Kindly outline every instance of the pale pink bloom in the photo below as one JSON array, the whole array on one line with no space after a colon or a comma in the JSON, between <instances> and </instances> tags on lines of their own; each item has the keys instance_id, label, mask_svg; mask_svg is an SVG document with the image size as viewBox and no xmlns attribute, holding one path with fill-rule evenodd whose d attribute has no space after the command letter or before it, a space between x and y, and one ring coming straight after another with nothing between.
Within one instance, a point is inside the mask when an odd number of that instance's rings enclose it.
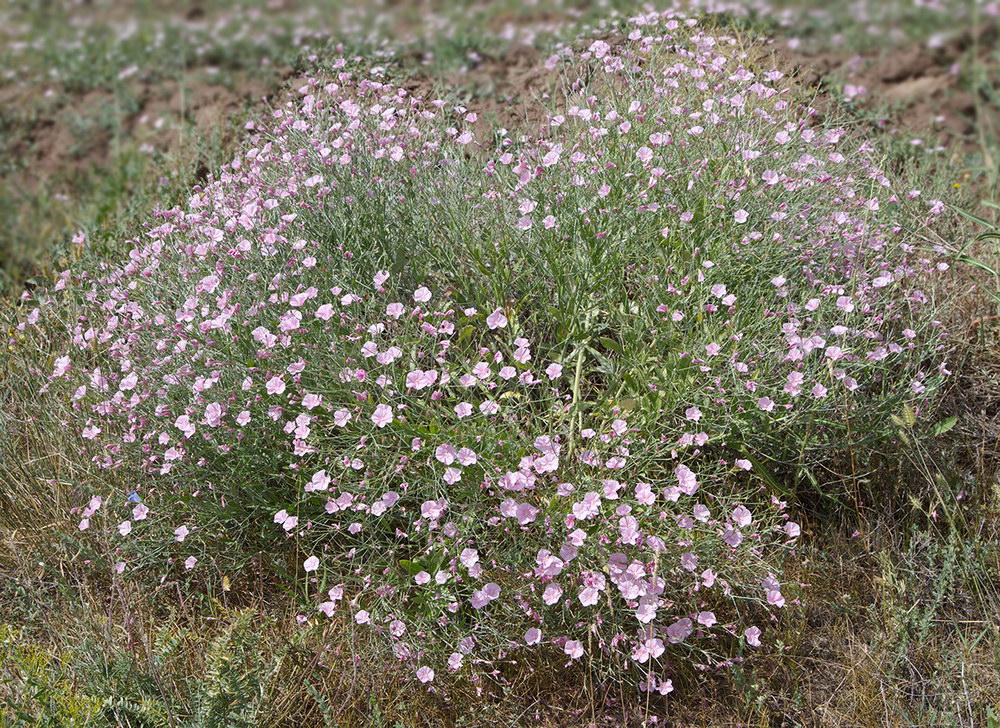
<instances>
[{"instance_id":1,"label":"pale pink bloom","mask_svg":"<svg viewBox=\"0 0 1000 728\"><path fill-rule=\"evenodd\" d=\"M413 295L414 301L419 303L423 303L431 300L431 293L429 289L425 287L421 286L415 291Z\"/></svg>"},{"instance_id":2,"label":"pale pink bloom","mask_svg":"<svg viewBox=\"0 0 1000 728\"><path fill-rule=\"evenodd\" d=\"M334 414L334 424L339 427L345 427L352 418L351 413L346 409L340 408Z\"/></svg>"},{"instance_id":3,"label":"pale pink bloom","mask_svg":"<svg viewBox=\"0 0 1000 728\"><path fill-rule=\"evenodd\" d=\"M564 590L556 583L550 583L543 592L542 598L544 603L548 605L553 605L560 601Z\"/></svg>"},{"instance_id":4,"label":"pale pink bloom","mask_svg":"<svg viewBox=\"0 0 1000 728\"><path fill-rule=\"evenodd\" d=\"M678 480L678 486L681 491L688 495L692 495L697 491L698 487L697 477L694 472L684 464L679 464L675 469L675 474Z\"/></svg>"},{"instance_id":5,"label":"pale pink bloom","mask_svg":"<svg viewBox=\"0 0 1000 728\"><path fill-rule=\"evenodd\" d=\"M697 621L708 629L718 622L717 621L716 617L712 611L703 611L697 614Z\"/></svg>"},{"instance_id":6,"label":"pale pink bloom","mask_svg":"<svg viewBox=\"0 0 1000 728\"><path fill-rule=\"evenodd\" d=\"M183 525L174 530L175 540L178 542L183 542L190 532L187 526Z\"/></svg>"},{"instance_id":7,"label":"pale pink bloom","mask_svg":"<svg viewBox=\"0 0 1000 728\"><path fill-rule=\"evenodd\" d=\"M305 492L322 491L327 489L331 481L325 469L315 472L310 481L304 488Z\"/></svg>"},{"instance_id":8,"label":"pale pink bloom","mask_svg":"<svg viewBox=\"0 0 1000 728\"><path fill-rule=\"evenodd\" d=\"M734 219L736 223L741 224L745 223L749 217L748 212L742 209L737 211L734 215Z\"/></svg>"},{"instance_id":9,"label":"pale pink bloom","mask_svg":"<svg viewBox=\"0 0 1000 728\"><path fill-rule=\"evenodd\" d=\"M118 561L114 565L114 569L115 573L121 575L124 571L126 566L125 562Z\"/></svg>"},{"instance_id":10,"label":"pale pink bloom","mask_svg":"<svg viewBox=\"0 0 1000 728\"><path fill-rule=\"evenodd\" d=\"M312 572L317 570L319 566L319 559L314 555L307 558L303 563L303 567L306 572Z\"/></svg>"},{"instance_id":11,"label":"pale pink bloom","mask_svg":"<svg viewBox=\"0 0 1000 728\"><path fill-rule=\"evenodd\" d=\"M736 467L748 471L751 469L752 465L750 461L745 459L737 459L735 462Z\"/></svg>"},{"instance_id":12,"label":"pale pink bloom","mask_svg":"<svg viewBox=\"0 0 1000 728\"><path fill-rule=\"evenodd\" d=\"M571 659L576 660L581 658L585 652L582 643L577 640L570 640L565 643L564 651Z\"/></svg>"},{"instance_id":13,"label":"pale pink bloom","mask_svg":"<svg viewBox=\"0 0 1000 728\"><path fill-rule=\"evenodd\" d=\"M424 519L435 520L439 518L446 508L446 504L444 500L435 501L429 500L423 503L421 507L421 514Z\"/></svg>"},{"instance_id":14,"label":"pale pink bloom","mask_svg":"<svg viewBox=\"0 0 1000 728\"><path fill-rule=\"evenodd\" d=\"M744 636L748 645L756 647L761 646L760 640L761 630L755 626L750 626L744 632Z\"/></svg>"},{"instance_id":15,"label":"pale pink bloom","mask_svg":"<svg viewBox=\"0 0 1000 728\"><path fill-rule=\"evenodd\" d=\"M715 582L717 576L713 569L707 569L701 573L702 584L707 588L711 588Z\"/></svg>"},{"instance_id":16,"label":"pale pink bloom","mask_svg":"<svg viewBox=\"0 0 1000 728\"><path fill-rule=\"evenodd\" d=\"M693 624L691 620L685 617L670 625L667 629L667 634L668 638L671 643L678 643L683 641L690 635L693 630Z\"/></svg>"},{"instance_id":17,"label":"pale pink bloom","mask_svg":"<svg viewBox=\"0 0 1000 728\"><path fill-rule=\"evenodd\" d=\"M796 522L788 521L784 526L784 530L789 538L795 538L799 536L801 532L800 526Z\"/></svg>"},{"instance_id":18,"label":"pale pink bloom","mask_svg":"<svg viewBox=\"0 0 1000 728\"><path fill-rule=\"evenodd\" d=\"M587 586L581 590L578 596L579 600L583 606L592 606L598 603L600 597L600 593L598 589L592 586Z\"/></svg>"},{"instance_id":19,"label":"pale pink bloom","mask_svg":"<svg viewBox=\"0 0 1000 728\"><path fill-rule=\"evenodd\" d=\"M492 330L494 329L506 327L508 320L501 308L496 308L487 318L487 322L488 328Z\"/></svg>"},{"instance_id":20,"label":"pale pink bloom","mask_svg":"<svg viewBox=\"0 0 1000 728\"><path fill-rule=\"evenodd\" d=\"M139 503L132 510L132 515L134 520L139 521L143 520L147 518L149 512L149 508L145 504Z\"/></svg>"},{"instance_id":21,"label":"pale pink bloom","mask_svg":"<svg viewBox=\"0 0 1000 728\"><path fill-rule=\"evenodd\" d=\"M738 505L734 510L732 514L733 521L740 527L748 527L752 522L752 514L747 508L742 505Z\"/></svg>"},{"instance_id":22,"label":"pale pink bloom","mask_svg":"<svg viewBox=\"0 0 1000 728\"><path fill-rule=\"evenodd\" d=\"M366 624L370 622L370 615L368 611L364 610L359 610L355 616L355 620L357 624Z\"/></svg>"},{"instance_id":23,"label":"pale pink bloom","mask_svg":"<svg viewBox=\"0 0 1000 728\"><path fill-rule=\"evenodd\" d=\"M769 412L773 410L775 405L773 401L768 397L765 396L758 399L757 404L760 409L766 412Z\"/></svg>"},{"instance_id":24,"label":"pale pink bloom","mask_svg":"<svg viewBox=\"0 0 1000 728\"><path fill-rule=\"evenodd\" d=\"M534 645L540 643L542 634L540 629L536 628L529 628L524 635L524 640L527 645Z\"/></svg>"},{"instance_id":25,"label":"pale pink bloom","mask_svg":"<svg viewBox=\"0 0 1000 728\"><path fill-rule=\"evenodd\" d=\"M189 556L184 562L185 569L193 569L197 562L197 558L193 556Z\"/></svg>"},{"instance_id":26,"label":"pale pink bloom","mask_svg":"<svg viewBox=\"0 0 1000 728\"><path fill-rule=\"evenodd\" d=\"M466 402L462 402L455 406L454 410L458 418L462 419L472 414L473 408L471 404Z\"/></svg>"},{"instance_id":27,"label":"pale pink bloom","mask_svg":"<svg viewBox=\"0 0 1000 728\"><path fill-rule=\"evenodd\" d=\"M286 385L283 379L279 376L273 376L266 382L266 389L267 393L272 395L284 393Z\"/></svg>"},{"instance_id":28,"label":"pale pink bloom","mask_svg":"<svg viewBox=\"0 0 1000 728\"><path fill-rule=\"evenodd\" d=\"M55 378L61 377L69 370L71 361L69 356L63 356L56 359L53 372L51 376Z\"/></svg>"},{"instance_id":29,"label":"pale pink bloom","mask_svg":"<svg viewBox=\"0 0 1000 728\"><path fill-rule=\"evenodd\" d=\"M556 379L562 375L563 368L560 364L552 363L548 365L545 371L546 374L550 380Z\"/></svg>"},{"instance_id":30,"label":"pale pink bloom","mask_svg":"<svg viewBox=\"0 0 1000 728\"><path fill-rule=\"evenodd\" d=\"M379 404L376 408L371 418L373 423L375 423L378 428L383 428L394 420L392 408L385 404Z\"/></svg>"},{"instance_id":31,"label":"pale pink bloom","mask_svg":"<svg viewBox=\"0 0 1000 728\"><path fill-rule=\"evenodd\" d=\"M189 415L180 415L175 421L175 427L180 430L181 430L185 437L190 438L194 433L197 427L191 421Z\"/></svg>"},{"instance_id":32,"label":"pale pink bloom","mask_svg":"<svg viewBox=\"0 0 1000 728\"><path fill-rule=\"evenodd\" d=\"M730 546L734 548L738 547L744 539L742 534L738 529L728 528L723 536L723 540Z\"/></svg>"},{"instance_id":33,"label":"pale pink bloom","mask_svg":"<svg viewBox=\"0 0 1000 728\"><path fill-rule=\"evenodd\" d=\"M433 681L435 676L435 672L431 667L423 666L416 671L416 676L421 683L427 683Z\"/></svg>"},{"instance_id":34,"label":"pale pink bloom","mask_svg":"<svg viewBox=\"0 0 1000 728\"><path fill-rule=\"evenodd\" d=\"M132 530L132 525L130 521L126 520L119 524L117 528L121 536L126 536L130 534Z\"/></svg>"},{"instance_id":35,"label":"pale pink bloom","mask_svg":"<svg viewBox=\"0 0 1000 728\"><path fill-rule=\"evenodd\" d=\"M692 421L699 421L702 417L702 413L699 408L693 406L685 410L685 419Z\"/></svg>"},{"instance_id":36,"label":"pale pink bloom","mask_svg":"<svg viewBox=\"0 0 1000 728\"><path fill-rule=\"evenodd\" d=\"M799 372L792 372L788 374L786 385L783 387L785 392L793 396L797 396L801 390L801 386L804 381L804 375Z\"/></svg>"},{"instance_id":37,"label":"pale pink bloom","mask_svg":"<svg viewBox=\"0 0 1000 728\"><path fill-rule=\"evenodd\" d=\"M478 552L474 549L470 548L465 548L461 553L459 559L462 564L467 568L472 568L479 560Z\"/></svg>"}]
</instances>

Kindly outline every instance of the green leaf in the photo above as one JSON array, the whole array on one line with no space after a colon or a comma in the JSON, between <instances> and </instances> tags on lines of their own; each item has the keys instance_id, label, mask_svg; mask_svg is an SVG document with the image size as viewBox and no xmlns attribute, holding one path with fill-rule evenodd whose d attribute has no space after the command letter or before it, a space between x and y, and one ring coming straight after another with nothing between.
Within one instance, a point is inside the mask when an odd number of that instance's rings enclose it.
<instances>
[{"instance_id":1,"label":"green leaf","mask_svg":"<svg viewBox=\"0 0 1000 728\"><path fill-rule=\"evenodd\" d=\"M620 344L612 339L605 337L601 337L599 340L600 342L605 348L617 353L620 355L624 355L624 352Z\"/></svg>"},{"instance_id":2,"label":"green leaf","mask_svg":"<svg viewBox=\"0 0 1000 728\"><path fill-rule=\"evenodd\" d=\"M935 437L939 436L949 431L957 424L958 418L957 416L952 416L937 423L932 427L931 434Z\"/></svg>"}]
</instances>

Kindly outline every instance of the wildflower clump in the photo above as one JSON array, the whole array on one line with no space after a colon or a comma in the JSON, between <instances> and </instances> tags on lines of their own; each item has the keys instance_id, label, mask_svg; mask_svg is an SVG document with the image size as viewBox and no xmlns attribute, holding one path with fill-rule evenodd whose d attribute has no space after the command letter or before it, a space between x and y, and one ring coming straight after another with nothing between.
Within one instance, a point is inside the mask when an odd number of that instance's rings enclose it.
<instances>
[{"instance_id":1,"label":"wildflower clump","mask_svg":"<svg viewBox=\"0 0 1000 728\"><path fill-rule=\"evenodd\" d=\"M880 421L904 404L918 409L947 373L931 295L932 277L946 273L943 251L908 221L930 222L943 206L897 190L872 146L819 124L775 70L760 71L733 38L705 34L695 20L669 13L638 16L616 28L618 35L562 48L546 64L567 79L542 129L532 136L498 129L486 139L476 110L415 96L346 58L303 82L297 98L252 129L247 148L181 208L162 211L119 266L61 279L85 311L70 324L71 348L56 359L44 388L99 470L133 473L135 495L94 493L78 527L110 532L117 571L236 569L248 556L230 545L248 537L271 557L274 577L298 584L312 614L375 632L414 679L436 686L451 673L478 680L524 650L544 650L570 662L586 658L650 691L668 694L680 665L723 666L767 640L766 614L787 604L779 567L801 533L781 496L754 464L773 459L813 466L841 446L860 448L887 435Z\"/></svg>"}]
</instances>

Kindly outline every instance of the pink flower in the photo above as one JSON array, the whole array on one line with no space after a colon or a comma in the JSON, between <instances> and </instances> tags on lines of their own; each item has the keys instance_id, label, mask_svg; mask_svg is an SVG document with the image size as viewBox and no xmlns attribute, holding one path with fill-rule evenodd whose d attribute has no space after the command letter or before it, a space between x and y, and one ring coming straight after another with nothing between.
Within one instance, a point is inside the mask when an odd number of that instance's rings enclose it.
<instances>
[{"instance_id":1,"label":"pink flower","mask_svg":"<svg viewBox=\"0 0 1000 728\"><path fill-rule=\"evenodd\" d=\"M307 558L303 563L303 567L306 572L313 572L317 570L320 562L318 558L314 555Z\"/></svg>"},{"instance_id":2,"label":"pink flower","mask_svg":"<svg viewBox=\"0 0 1000 728\"><path fill-rule=\"evenodd\" d=\"M315 472L310 481L303 489L307 492L322 491L327 489L331 481L325 469Z\"/></svg>"},{"instance_id":3,"label":"pink flower","mask_svg":"<svg viewBox=\"0 0 1000 728\"><path fill-rule=\"evenodd\" d=\"M444 500L439 500L435 501L429 500L423 503L421 507L421 516L426 519L435 520L439 518L446 508L446 504Z\"/></svg>"},{"instance_id":4,"label":"pink flower","mask_svg":"<svg viewBox=\"0 0 1000 728\"><path fill-rule=\"evenodd\" d=\"M799 525L795 522L789 521L784 526L784 530L786 534L789 538L795 538L799 536L801 532Z\"/></svg>"},{"instance_id":5,"label":"pink flower","mask_svg":"<svg viewBox=\"0 0 1000 728\"><path fill-rule=\"evenodd\" d=\"M759 638L762 632L757 626L751 626L744 631L744 636L748 645L756 647L762 646L761 645Z\"/></svg>"},{"instance_id":6,"label":"pink flower","mask_svg":"<svg viewBox=\"0 0 1000 728\"><path fill-rule=\"evenodd\" d=\"M775 404L770 398L765 396L758 399L757 404L760 409L766 412L771 412L774 408Z\"/></svg>"},{"instance_id":7,"label":"pink flower","mask_svg":"<svg viewBox=\"0 0 1000 728\"><path fill-rule=\"evenodd\" d=\"M56 359L53 372L51 376L55 378L61 377L69 370L71 361L69 356L63 356Z\"/></svg>"},{"instance_id":8,"label":"pink flower","mask_svg":"<svg viewBox=\"0 0 1000 728\"><path fill-rule=\"evenodd\" d=\"M548 605L554 605L561 599L563 592L562 588L557 583L550 583L543 592L542 598L544 603Z\"/></svg>"},{"instance_id":9,"label":"pink flower","mask_svg":"<svg viewBox=\"0 0 1000 728\"><path fill-rule=\"evenodd\" d=\"M667 635L671 643L677 643L682 642L690 635L693 630L693 624L691 620L685 617L670 625L667 629Z\"/></svg>"},{"instance_id":10,"label":"pink flower","mask_svg":"<svg viewBox=\"0 0 1000 728\"><path fill-rule=\"evenodd\" d=\"M503 328L507 326L508 321L502 309L497 307L487 318L487 324L489 329Z\"/></svg>"},{"instance_id":11,"label":"pink flower","mask_svg":"<svg viewBox=\"0 0 1000 728\"><path fill-rule=\"evenodd\" d=\"M747 221L749 216L746 210L741 209L737 211L734 215L734 219L737 224L742 224Z\"/></svg>"},{"instance_id":12,"label":"pink flower","mask_svg":"<svg viewBox=\"0 0 1000 728\"><path fill-rule=\"evenodd\" d=\"M556 363L552 363L547 366L545 372L551 381L561 376L563 369L561 365Z\"/></svg>"},{"instance_id":13,"label":"pink flower","mask_svg":"<svg viewBox=\"0 0 1000 728\"><path fill-rule=\"evenodd\" d=\"M587 586L581 590L578 596L580 603L584 606L592 606L598 603L600 597L600 593L598 589L592 586Z\"/></svg>"},{"instance_id":14,"label":"pink flower","mask_svg":"<svg viewBox=\"0 0 1000 728\"><path fill-rule=\"evenodd\" d=\"M197 562L197 558L193 556L189 556L184 562L185 569L189 570L194 568Z\"/></svg>"},{"instance_id":15,"label":"pink flower","mask_svg":"<svg viewBox=\"0 0 1000 728\"><path fill-rule=\"evenodd\" d=\"M126 536L130 534L132 530L132 526L131 522L126 520L119 524L117 528L121 536Z\"/></svg>"},{"instance_id":16,"label":"pink flower","mask_svg":"<svg viewBox=\"0 0 1000 728\"><path fill-rule=\"evenodd\" d=\"M752 522L752 514L747 508L742 505L738 505L734 510L732 514L733 521L740 527L748 527Z\"/></svg>"},{"instance_id":17,"label":"pink flower","mask_svg":"<svg viewBox=\"0 0 1000 728\"><path fill-rule=\"evenodd\" d=\"M187 526L183 525L174 530L175 540L178 542L183 542L190 532Z\"/></svg>"},{"instance_id":18,"label":"pink flower","mask_svg":"<svg viewBox=\"0 0 1000 728\"><path fill-rule=\"evenodd\" d=\"M542 634L540 629L536 628L529 628L524 635L524 640L527 645L534 645L540 643Z\"/></svg>"},{"instance_id":19,"label":"pink flower","mask_svg":"<svg viewBox=\"0 0 1000 728\"><path fill-rule=\"evenodd\" d=\"M565 644L564 651L571 659L576 660L581 658L585 652L582 643L577 640L568 640Z\"/></svg>"},{"instance_id":20,"label":"pink flower","mask_svg":"<svg viewBox=\"0 0 1000 728\"><path fill-rule=\"evenodd\" d=\"M266 390L268 394L274 395L284 393L286 386L284 380L279 376L273 376L266 382Z\"/></svg>"},{"instance_id":21,"label":"pink flower","mask_svg":"<svg viewBox=\"0 0 1000 728\"><path fill-rule=\"evenodd\" d=\"M431 300L431 293L429 289L422 286L415 291L413 295L414 301L421 303L427 302Z\"/></svg>"},{"instance_id":22,"label":"pink flower","mask_svg":"<svg viewBox=\"0 0 1000 728\"><path fill-rule=\"evenodd\" d=\"M684 464L679 464L675 469L675 474L678 480L678 486L681 491L688 495L692 495L697 491L698 487L697 477L693 471Z\"/></svg>"},{"instance_id":23,"label":"pink flower","mask_svg":"<svg viewBox=\"0 0 1000 728\"><path fill-rule=\"evenodd\" d=\"M393 421L394 417L391 407L385 404L379 404L376 408L371 418L374 423L381 429Z\"/></svg>"},{"instance_id":24,"label":"pink flower","mask_svg":"<svg viewBox=\"0 0 1000 728\"><path fill-rule=\"evenodd\" d=\"M416 676L421 683L427 683L433 681L435 676L435 672L431 667L423 666L416 671Z\"/></svg>"}]
</instances>

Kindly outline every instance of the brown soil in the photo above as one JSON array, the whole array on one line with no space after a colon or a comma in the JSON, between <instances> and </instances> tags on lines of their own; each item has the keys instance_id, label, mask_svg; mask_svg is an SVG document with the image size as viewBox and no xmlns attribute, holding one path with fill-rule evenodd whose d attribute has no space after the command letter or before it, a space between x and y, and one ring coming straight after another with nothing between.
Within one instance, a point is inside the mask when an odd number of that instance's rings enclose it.
<instances>
[{"instance_id":1,"label":"brown soil","mask_svg":"<svg viewBox=\"0 0 1000 728\"><path fill-rule=\"evenodd\" d=\"M840 86L829 83L832 78L867 90L856 98L857 103L869 110L887 106L884 124L890 128L925 139L926 145L938 144L965 152L974 151L978 145L977 132L986 120L980 117L988 113L986 105L978 103L974 95L961 88L957 65L969 62L969 51L977 44L983 54L989 52L995 40L996 28L992 26L976 35L969 31L958 34L939 48L929 48L923 43L862 56L840 52L807 53L776 46L774 52L776 67L794 75L802 85L817 90L817 106L821 112L828 111L836 102L835 95L840 95Z\"/></svg>"},{"instance_id":2,"label":"brown soil","mask_svg":"<svg viewBox=\"0 0 1000 728\"><path fill-rule=\"evenodd\" d=\"M271 79L245 77L236 79L232 86L206 81L198 71L189 72L181 82L171 79L154 82L136 82L123 94L137 110L122 115L118 132L120 139L148 145L159 152L171 154L198 136L217 132L232 136L231 119L246 106L275 92L291 74L291 68L275 71ZM114 149L115 139L114 129L94 122L83 132L75 128L81 119L94 121L102 117L114 119L116 98L112 91L92 90L80 95L65 95L57 105L43 109L32 118L15 125L11 135L15 142L8 152L10 157L18 160L23 169L13 174L11 182L31 190L44 182L60 180L71 181L107 165ZM0 105L30 102L19 87L0 88Z\"/></svg>"}]
</instances>

